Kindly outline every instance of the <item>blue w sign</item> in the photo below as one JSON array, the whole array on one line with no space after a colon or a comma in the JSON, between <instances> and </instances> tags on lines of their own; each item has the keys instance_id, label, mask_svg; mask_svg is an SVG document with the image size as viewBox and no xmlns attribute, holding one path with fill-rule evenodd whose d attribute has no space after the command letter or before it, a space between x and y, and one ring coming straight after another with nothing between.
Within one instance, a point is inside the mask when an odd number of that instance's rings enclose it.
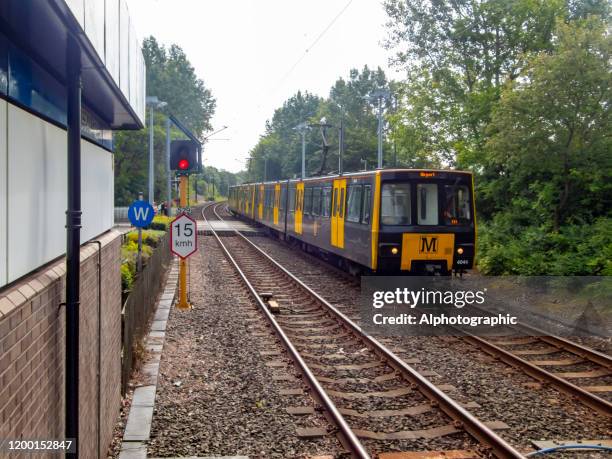
<instances>
[{"instance_id":1,"label":"blue w sign","mask_svg":"<svg viewBox=\"0 0 612 459\"><path fill-rule=\"evenodd\" d=\"M154 215L154 209L148 202L138 200L133 202L130 206L128 210L128 217L133 226L140 227L144 227L149 226L153 219Z\"/></svg>"}]
</instances>

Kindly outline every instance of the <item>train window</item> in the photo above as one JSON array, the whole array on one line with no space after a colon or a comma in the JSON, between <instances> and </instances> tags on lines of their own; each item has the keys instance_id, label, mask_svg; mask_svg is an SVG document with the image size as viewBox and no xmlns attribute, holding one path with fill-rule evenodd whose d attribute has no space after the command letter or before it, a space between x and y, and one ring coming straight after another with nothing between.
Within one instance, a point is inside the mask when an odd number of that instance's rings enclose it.
<instances>
[{"instance_id":1,"label":"train window","mask_svg":"<svg viewBox=\"0 0 612 459\"><path fill-rule=\"evenodd\" d=\"M407 225L411 224L411 210L410 183L387 183L382 186L381 207L381 223L385 225Z\"/></svg>"},{"instance_id":2,"label":"train window","mask_svg":"<svg viewBox=\"0 0 612 459\"><path fill-rule=\"evenodd\" d=\"M295 208L295 188L291 188L289 191L289 198L288 200L289 212L294 212Z\"/></svg>"},{"instance_id":3,"label":"train window","mask_svg":"<svg viewBox=\"0 0 612 459\"><path fill-rule=\"evenodd\" d=\"M330 215L332 190L331 187L327 187L322 189L322 204L321 215L324 217L329 217Z\"/></svg>"},{"instance_id":4,"label":"train window","mask_svg":"<svg viewBox=\"0 0 612 459\"><path fill-rule=\"evenodd\" d=\"M347 221L354 222L360 222L362 201L363 185L350 185L348 191L347 216Z\"/></svg>"},{"instance_id":5,"label":"train window","mask_svg":"<svg viewBox=\"0 0 612 459\"><path fill-rule=\"evenodd\" d=\"M445 185L445 196L446 202L443 215L446 224L449 225L464 224L469 221L471 217L469 197L469 190L467 186L461 186Z\"/></svg>"},{"instance_id":6,"label":"train window","mask_svg":"<svg viewBox=\"0 0 612 459\"><path fill-rule=\"evenodd\" d=\"M321 188L318 187L313 189L313 198L312 211L312 215L317 216L321 215Z\"/></svg>"},{"instance_id":7,"label":"train window","mask_svg":"<svg viewBox=\"0 0 612 459\"><path fill-rule=\"evenodd\" d=\"M337 216L338 214L338 189L336 188L335 187L333 191L332 208L332 216Z\"/></svg>"},{"instance_id":8,"label":"train window","mask_svg":"<svg viewBox=\"0 0 612 459\"><path fill-rule=\"evenodd\" d=\"M363 205L362 212L361 223L365 224L369 224L370 219L371 199L371 185L364 185L363 201Z\"/></svg>"},{"instance_id":9,"label":"train window","mask_svg":"<svg viewBox=\"0 0 612 459\"><path fill-rule=\"evenodd\" d=\"M313 190L312 188L308 188L306 189L305 189L304 210L305 215L306 214L311 214L312 212L312 208Z\"/></svg>"},{"instance_id":10,"label":"train window","mask_svg":"<svg viewBox=\"0 0 612 459\"><path fill-rule=\"evenodd\" d=\"M345 198L345 188L343 188L340 190L340 194L339 211L338 215L340 218L344 218Z\"/></svg>"},{"instance_id":11,"label":"train window","mask_svg":"<svg viewBox=\"0 0 612 459\"><path fill-rule=\"evenodd\" d=\"M286 193L287 191L285 187L281 187L280 198L279 206L279 210L284 211L285 207L286 197Z\"/></svg>"},{"instance_id":12,"label":"train window","mask_svg":"<svg viewBox=\"0 0 612 459\"><path fill-rule=\"evenodd\" d=\"M438 188L437 184L427 183L428 184L421 183L423 184L417 184L417 203L418 225L438 225L438 220L439 207L438 204Z\"/></svg>"}]
</instances>

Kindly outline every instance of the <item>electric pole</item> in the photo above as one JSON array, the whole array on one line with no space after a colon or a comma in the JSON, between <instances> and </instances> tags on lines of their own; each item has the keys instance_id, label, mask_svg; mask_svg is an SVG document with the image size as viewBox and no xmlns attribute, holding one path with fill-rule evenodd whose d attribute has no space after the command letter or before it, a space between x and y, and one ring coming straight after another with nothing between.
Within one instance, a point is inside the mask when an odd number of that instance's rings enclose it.
<instances>
[{"instance_id":1,"label":"electric pole","mask_svg":"<svg viewBox=\"0 0 612 459\"><path fill-rule=\"evenodd\" d=\"M382 169L383 167L383 119L382 115L383 109L383 99L388 99L390 95L389 91L385 89L379 89L375 91L369 96L371 101L378 100L378 163L377 168Z\"/></svg>"}]
</instances>

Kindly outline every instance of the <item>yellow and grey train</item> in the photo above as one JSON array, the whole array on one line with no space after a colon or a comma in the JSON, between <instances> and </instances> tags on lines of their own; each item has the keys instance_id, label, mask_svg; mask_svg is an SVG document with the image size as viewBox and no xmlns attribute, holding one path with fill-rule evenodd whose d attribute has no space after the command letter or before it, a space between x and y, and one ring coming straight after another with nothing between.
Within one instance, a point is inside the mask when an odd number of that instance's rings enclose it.
<instances>
[{"instance_id":1,"label":"yellow and grey train","mask_svg":"<svg viewBox=\"0 0 612 459\"><path fill-rule=\"evenodd\" d=\"M352 272L411 274L439 274L462 273L473 267L475 252L476 228L473 179L471 172L436 170L387 169L330 176L244 184L230 188L229 207L234 214L262 224L282 238L299 243L308 251L316 251Z\"/></svg>"}]
</instances>

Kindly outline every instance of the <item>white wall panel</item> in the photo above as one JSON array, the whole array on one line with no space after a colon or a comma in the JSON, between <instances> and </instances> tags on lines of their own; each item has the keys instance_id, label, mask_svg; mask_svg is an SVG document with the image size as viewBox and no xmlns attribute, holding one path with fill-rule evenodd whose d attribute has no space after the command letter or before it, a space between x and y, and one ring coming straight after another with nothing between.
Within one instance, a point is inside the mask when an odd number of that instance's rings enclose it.
<instances>
[{"instance_id":1,"label":"white wall panel","mask_svg":"<svg viewBox=\"0 0 612 459\"><path fill-rule=\"evenodd\" d=\"M119 22L120 26L119 39L119 56L120 68L119 72L120 76L120 88L127 100L130 100L129 91L129 26L130 22L128 10L125 0L120 0L120 13Z\"/></svg>"},{"instance_id":2,"label":"white wall panel","mask_svg":"<svg viewBox=\"0 0 612 459\"><path fill-rule=\"evenodd\" d=\"M84 24L84 0L66 0L66 3L81 26L82 28Z\"/></svg>"},{"instance_id":3,"label":"white wall panel","mask_svg":"<svg viewBox=\"0 0 612 459\"><path fill-rule=\"evenodd\" d=\"M65 239L66 183L66 132L10 104L8 111L8 257L8 278L9 282L21 276L64 253Z\"/></svg>"},{"instance_id":4,"label":"white wall panel","mask_svg":"<svg viewBox=\"0 0 612 459\"><path fill-rule=\"evenodd\" d=\"M82 141L82 206L83 212L81 240L85 241L95 237L112 227L113 215L113 156L107 151L91 143Z\"/></svg>"},{"instance_id":5,"label":"white wall panel","mask_svg":"<svg viewBox=\"0 0 612 459\"><path fill-rule=\"evenodd\" d=\"M84 29L88 37L102 61L105 62L105 4L104 0L85 0L85 25Z\"/></svg>"},{"instance_id":6,"label":"white wall panel","mask_svg":"<svg viewBox=\"0 0 612 459\"><path fill-rule=\"evenodd\" d=\"M129 99L131 107L137 107L138 99L137 90L139 62L139 55L141 55L141 47L134 28L132 20L130 21L129 34Z\"/></svg>"},{"instance_id":7,"label":"white wall panel","mask_svg":"<svg viewBox=\"0 0 612 459\"><path fill-rule=\"evenodd\" d=\"M65 225L67 200L67 148L66 131L48 123L8 103L8 229L2 234L8 234L7 252L8 258L6 281L10 282L20 277L65 253L66 235ZM84 242L111 228L113 219L113 181L112 154L96 145L82 140L82 190L83 226L80 240ZM0 286L5 283L0 277Z\"/></svg>"},{"instance_id":8,"label":"white wall panel","mask_svg":"<svg viewBox=\"0 0 612 459\"><path fill-rule=\"evenodd\" d=\"M108 70L118 87L119 85L119 16L119 0L106 0L105 5L106 8L105 23L106 32L105 37L106 42L105 45L105 62Z\"/></svg>"},{"instance_id":9,"label":"white wall panel","mask_svg":"<svg viewBox=\"0 0 612 459\"><path fill-rule=\"evenodd\" d=\"M7 193L7 103L4 99L0 99L0 286L7 283Z\"/></svg>"}]
</instances>

